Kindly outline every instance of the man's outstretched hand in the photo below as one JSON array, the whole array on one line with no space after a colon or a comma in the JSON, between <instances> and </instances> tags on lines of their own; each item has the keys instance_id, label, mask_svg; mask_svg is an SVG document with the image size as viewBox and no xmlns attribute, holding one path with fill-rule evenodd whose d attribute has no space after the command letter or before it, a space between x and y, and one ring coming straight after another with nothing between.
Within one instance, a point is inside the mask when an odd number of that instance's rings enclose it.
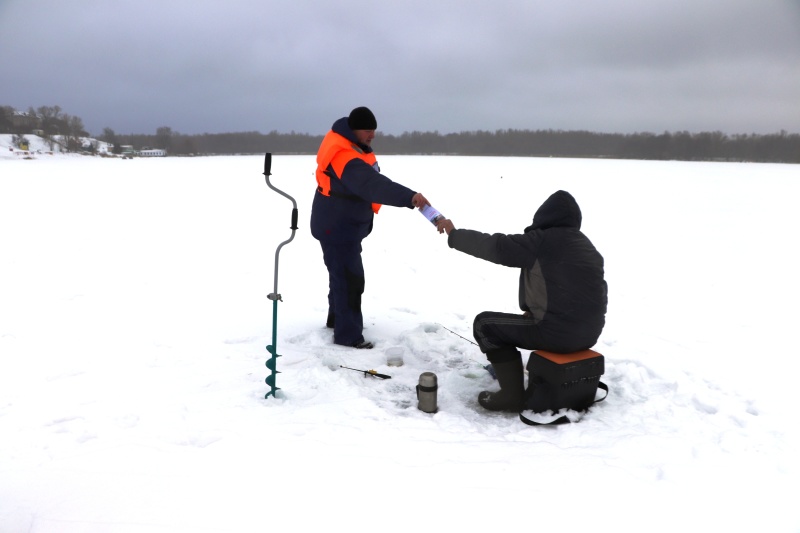
<instances>
[{"instance_id":1,"label":"man's outstretched hand","mask_svg":"<svg viewBox=\"0 0 800 533\"><path fill-rule=\"evenodd\" d=\"M453 222L449 219L442 219L437 222L437 229L439 233L445 232L448 236L455 228Z\"/></svg>"},{"instance_id":2,"label":"man's outstretched hand","mask_svg":"<svg viewBox=\"0 0 800 533\"><path fill-rule=\"evenodd\" d=\"M430 203L421 193L417 192L412 198L412 205L416 208L421 208L426 205L430 205Z\"/></svg>"}]
</instances>

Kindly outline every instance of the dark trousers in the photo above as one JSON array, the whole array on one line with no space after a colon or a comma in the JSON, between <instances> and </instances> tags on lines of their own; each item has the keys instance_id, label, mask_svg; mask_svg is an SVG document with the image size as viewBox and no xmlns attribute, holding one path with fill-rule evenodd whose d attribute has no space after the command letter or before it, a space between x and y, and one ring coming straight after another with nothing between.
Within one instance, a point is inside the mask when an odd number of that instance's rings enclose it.
<instances>
[{"instance_id":1,"label":"dark trousers","mask_svg":"<svg viewBox=\"0 0 800 533\"><path fill-rule=\"evenodd\" d=\"M520 358L517 348L532 349L542 349L541 343L538 332L532 317L525 317L519 314L486 311L477 315L473 324L473 334L482 352L486 354L489 361L493 363L501 363Z\"/></svg>"},{"instance_id":2,"label":"dark trousers","mask_svg":"<svg viewBox=\"0 0 800 533\"><path fill-rule=\"evenodd\" d=\"M549 330L542 326L542 322L536 325L533 318L517 314L487 311L480 313L475 317L473 325L473 334L482 352L486 354L489 361L493 363L499 363L512 360L520 355L516 348L531 350L543 350L559 353L570 353L590 348L597 341L596 337L586 337L579 329L565 334L563 329Z\"/></svg>"},{"instance_id":3,"label":"dark trousers","mask_svg":"<svg viewBox=\"0 0 800 533\"><path fill-rule=\"evenodd\" d=\"M361 298L364 291L365 282L363 265L361 257L362 246L360 242L328 243L320 241L324 259L329 275L328 313L335 315L334 338L334 343L344 345L351 346L363 340L363 320L361 308Z\"/></svg>"}]
</instances>

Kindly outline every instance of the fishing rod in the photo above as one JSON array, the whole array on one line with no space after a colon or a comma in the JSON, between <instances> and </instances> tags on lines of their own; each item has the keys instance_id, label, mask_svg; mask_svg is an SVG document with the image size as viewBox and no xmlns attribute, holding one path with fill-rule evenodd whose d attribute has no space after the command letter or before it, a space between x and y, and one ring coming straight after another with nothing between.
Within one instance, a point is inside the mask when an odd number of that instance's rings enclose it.
<instances>
[{"instance_id":1,"label":"fishing rod","mask_svg":"<svg viewBox=\"0 0 800 533\"><path fill-rule=\"evenodd\" d=\"M472 341L453 331L439 323L436 324L439 325L439 326L462 339L467 341L473 344L473 345L478 346L478 344L473 341Z\"/></svg>"},{"instance_id":2,"label":"fishing rod","mask_svg":"<svg viewBox=\"0 0 800 533\"><path fill-rule=\"evenodd\" d=\"M491 363L487 364L478 363L495 379L497 379L496 373ZM476 346L480 346L473 341L472 341L453 331L439 323L436 324L442 327L442 328L466 341L467 341ZM476 360L469 357L474 361Z\"/></svg>"},{"instance_id":3,"label":"fishing rod","mask_svg":"<svg viewBox=\"0 0 800 533\"><path fill-rule=\"evenodd\" d=\"M364 373L364 376L370 375L377 378L384 379L391 379L391 376L384 374L379 373L374 370L364 370L352 368L341 365L340 364L340 368L342 368Z\"/></svg>"}]
</instances>

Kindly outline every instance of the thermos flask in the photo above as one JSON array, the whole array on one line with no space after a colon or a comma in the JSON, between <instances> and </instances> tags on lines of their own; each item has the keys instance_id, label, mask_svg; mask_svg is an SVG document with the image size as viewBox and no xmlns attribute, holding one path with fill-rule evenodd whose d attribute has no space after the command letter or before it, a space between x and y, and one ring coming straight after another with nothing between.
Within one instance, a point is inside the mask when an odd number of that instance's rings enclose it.
<instances>
[{"instance_id":1,"label":"thermos flask","mask_svg":"<svg viewBox=\"0 0 800 533\"><path fill-rule=\"evenodd\" d=\"M438 387L436 374L429 372L423 372L419 378L419 383L417 387L418 407L422 412L433 413L437 412L437 395Z\"/></svg>"}]
</instances>

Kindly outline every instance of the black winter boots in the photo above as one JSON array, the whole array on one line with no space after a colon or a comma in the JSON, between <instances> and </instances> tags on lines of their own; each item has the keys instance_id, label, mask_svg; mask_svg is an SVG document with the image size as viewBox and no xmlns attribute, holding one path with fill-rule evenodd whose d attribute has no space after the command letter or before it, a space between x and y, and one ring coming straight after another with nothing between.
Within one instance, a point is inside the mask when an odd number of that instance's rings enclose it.
<instances>
[{"instance_id":1,"label":"black winter boots","mask_svg":"<svg viewBox=\"0 0 800 533\"><path fill-rule=\"evenodd\" d=\"M501 390L496 392L483 391L479 394L478 399L479 404L488 410L497 411L510 411L519 412L522 407L524 392L524 382L523 369L521 357L516 357L514 360L491 364L496 374Z\"/></svg>"}]
</instances>

